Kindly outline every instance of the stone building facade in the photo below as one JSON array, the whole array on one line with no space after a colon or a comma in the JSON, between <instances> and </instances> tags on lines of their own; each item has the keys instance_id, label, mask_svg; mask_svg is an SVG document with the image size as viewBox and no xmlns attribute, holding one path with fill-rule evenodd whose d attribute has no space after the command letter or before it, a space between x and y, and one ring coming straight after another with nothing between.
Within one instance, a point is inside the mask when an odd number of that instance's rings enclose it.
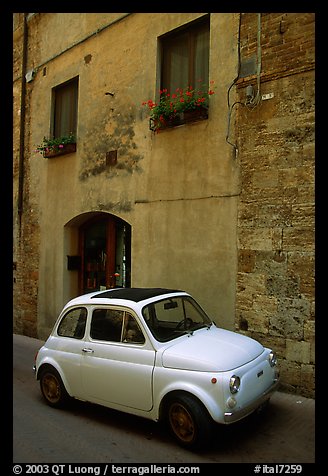
<instances>
[{"instance_id":1,"label":"stone building facade","mask_svg":"<svg viewBox=\"0 0 328 476\"><path fill-rule=\"evenodd\" d=\"M288 390L314 397L314 66L314 13L101 13L14 13L14 331L42 339L47 336L63 304L78 293L113 285L181 288L192 293L219 325L254 337L276 349L280 360L282 382ZM165 54L187 35L193 36L199 30L199 45L208 45L208 77L216 91L211 98L207 118L155 132L150 130L148 113L142 102L158 97L162 82ZM77 91L76 151L46 159L34 150L43 138L54 134L58 104L70 90Z\"/></svg>"}]
</instances>

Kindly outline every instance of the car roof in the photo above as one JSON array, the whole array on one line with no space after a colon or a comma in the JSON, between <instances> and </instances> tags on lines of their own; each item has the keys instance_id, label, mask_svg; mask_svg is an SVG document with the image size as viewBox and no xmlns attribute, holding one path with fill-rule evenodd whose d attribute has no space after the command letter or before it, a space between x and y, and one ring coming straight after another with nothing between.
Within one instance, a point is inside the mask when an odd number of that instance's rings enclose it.
<instances>
[{"instance_id":1,"label":"car roof","mask_svg":"<svg viewBox=\"0 0 328 476\"><path fill-rule=\"evenodd\" d=\"M118 299L130 300L131 301L138 302L157 296L170 293L183 292L180 290L176 290L161 288L115 288L113 289L104 291L93 295L91 299L99 298Z\"/></svg>"},{"instance_id":2,"label":"car roof","mask_svg":"<svg viewBox=\"0 0 328 476\"><path fill-rule=\"evenodd\" d=\"M72 305L99 304L112 304L116 305L123 304L139 303L142 301L150 300L159 296L174 294L187 294L185 291L162 288L114 288L108 290L93 292L79 296L71 300L66 304L65 308Z\"/></svg>"}]
</instances>

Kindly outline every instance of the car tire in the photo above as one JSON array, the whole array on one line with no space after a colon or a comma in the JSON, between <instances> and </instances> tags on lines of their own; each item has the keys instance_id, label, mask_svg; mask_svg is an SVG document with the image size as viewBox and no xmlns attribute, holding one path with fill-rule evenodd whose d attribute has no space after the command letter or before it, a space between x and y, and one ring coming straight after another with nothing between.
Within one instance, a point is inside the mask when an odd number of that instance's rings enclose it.
<instances>
[{"instance_id":1,"label":"car tire","mask_svg":"<svg viewBox=\"0 0 328 476\"><path fill-rule=\"evenodd\" d=\"M188 449L200 449L207 444L211 436L213 428L213 421L205 408L201 402L191 395L185 394L178 394L169 400L167 407L166 417L170 432L181 446Z\"/></svg>"},{"instance_id":2,"label":"car tire","mask_svg":"<svg viewBox=\"0 0 328 476\"><path fill-rule=\"evenodd\" d=\"M61 408L68 402L69 396L65 388L61 378L57 370L51 367L49 367L41 371L40 378L40 384L41 392L48 405L55 408Z\"/></svg>"}]
</instances>

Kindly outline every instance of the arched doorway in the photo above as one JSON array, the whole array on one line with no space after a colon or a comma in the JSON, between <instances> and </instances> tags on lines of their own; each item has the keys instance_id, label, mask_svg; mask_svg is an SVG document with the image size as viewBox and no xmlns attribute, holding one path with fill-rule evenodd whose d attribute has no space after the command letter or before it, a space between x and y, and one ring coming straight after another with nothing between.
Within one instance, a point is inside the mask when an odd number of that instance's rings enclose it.
<instances>
[{"instance_id":1,"label":"arched doorway","mask_svg":"<svg viewBox=\"0 0 328 476\"><path fill-rule=\"evenodd\" d=\"M131 287L131 227L128 223L121 219L112 215L106 214L102 214L93 217L82 224L79 228L79 254L81 257L81 264L79 272L79 290L80 294L116 287Z\"/></svg>"}]
</instances>

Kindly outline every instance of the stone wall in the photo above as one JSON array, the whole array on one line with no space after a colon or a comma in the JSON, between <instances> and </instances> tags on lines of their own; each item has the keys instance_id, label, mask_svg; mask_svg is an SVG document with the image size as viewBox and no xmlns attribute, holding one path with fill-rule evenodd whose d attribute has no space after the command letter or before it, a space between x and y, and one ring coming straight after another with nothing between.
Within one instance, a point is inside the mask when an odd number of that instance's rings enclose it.
<instances>
[{"instance_id":1,"label":"stone wall","mask_svg":"<svg viewBox=\"0 0 328 476\"><path fill-rule=\"evenodd\" d=\"M315 148L314 123L314 14L267 14L262 16L262 54L261 95L273 95L272 99L264 100L256 107L239 106L236 132L241 170L241 191L238 214L238 262L236 308L236 328L275 348L280 359L282 382L287 388L310 396L314 395L315 332L314 317L314 251L315 200L314 191L314 154ZM251 65L249 58L256 56L257 46L256 35L257 29L256 14L245 14L242 19L241 36L241 64ZM238 81L238 95L241 102L245 102L246 86L252 84L256 92L256 75L252 74Z\"/></svg>"}]
</instances>

